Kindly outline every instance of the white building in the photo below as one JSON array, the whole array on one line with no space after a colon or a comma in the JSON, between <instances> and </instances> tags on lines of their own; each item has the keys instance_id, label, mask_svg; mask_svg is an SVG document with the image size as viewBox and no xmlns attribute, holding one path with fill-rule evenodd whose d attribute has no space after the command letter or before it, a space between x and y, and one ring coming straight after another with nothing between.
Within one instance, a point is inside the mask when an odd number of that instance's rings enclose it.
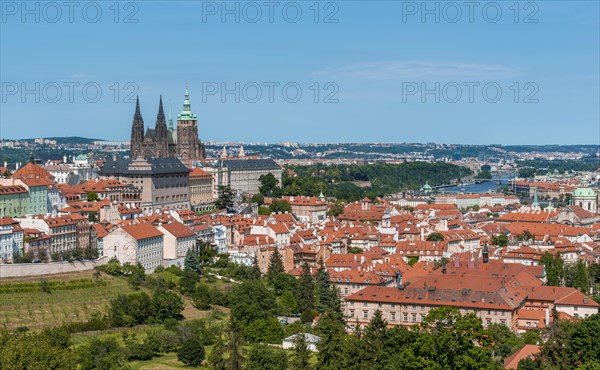
<instances>
[{"instance_id":1,"label":"white building","mask_svg":"<svg viewBox=\"0 0 600 370\"><path fill-rule=\"evenodd\" d=\"M321 340L321 338L315 335L308 333L298 333L300 334L295 334L284 339L282 345L283 349L289 349L294 348L295 342L300 335L304 335L306 341L308 346L308 349L313 352L318 352L317 345Z\"/></svg>"},{"instance_id":2,"label":"white building","mask_svg":"<svg viewBox=\"0 0 600 370\"><path fill-rule=\"evenodd\" d=\"M6 217L0 217L0 262L8 261L12 261L14 253L22 254L24 232L19 225L19 223L13 219L5 216Z\"/></svg>"},{"instance_id":3,"label":"white building","mask_svg":"<svg viewBox=\"0 0 600 370\"><path fill-rule=\"evenodd\" d=\"M103 238L103 247L104 255L110 258L115 257L122 263L141 264L148 274L153 272L156 267L162 265L164 245L164 235L155 227L149 223L134 223L136 224L126 225L116 229Z\"/></svg>"},{"instance_id":4,"label":"white building","mask_svg":"<svg viewBox=\"0 0 600 370\"><path fill-rule=\"evenodd\" d=\"M196 241L196 233L188 227L178 222L170 222L170 223L159 225L158 230L164 234L164 244L163 259L174 259L182 257L185 257L188 250L194 248Z\"/></svg>"},{"instance_id":5,"label":"white building","mask_svg":"<svg viewBox=\"0 0 600 370\"><path fill-rule=\"evenodd\" d=\"M227 253L227 246L228 248L227 239L227 230L225 226L221 224L212 225L212 228L214 239L213 243L215 244L217 254L222 254Z\"/></svg>"}]
</instances>

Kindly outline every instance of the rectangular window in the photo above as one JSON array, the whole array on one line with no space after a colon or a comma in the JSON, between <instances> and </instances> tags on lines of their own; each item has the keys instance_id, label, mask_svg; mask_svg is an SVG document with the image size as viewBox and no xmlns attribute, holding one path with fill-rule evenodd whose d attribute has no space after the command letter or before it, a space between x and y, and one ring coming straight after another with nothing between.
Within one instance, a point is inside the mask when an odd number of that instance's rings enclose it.
<instances>
[{"instance_id":1,"label":"rectangular window","mask_svg":"<svg viewBox=\"0 0 600 370\"><path fill-rule=\"evenodd\" d=\"M416 316L416 314L412 314L412 322L416 322L417 321Z\"/></svg>"},{"instance_id":2,"label":"rectangular window","mask_svg":"<svg viewBox=\"0 0 600 370\"><path fill-rule=\"evenodd\" d=\"M392 311L390 318L391 321L395 321L396 319L396 314L393 312Z\"/></svg>"},{"instance_id":3,"label":"rectangular window","mask_svg":"<svg viewBox=\"0 0 600 370\"><path fill-rule=\"evenodd\" d=\"M363 311L363 317L364 319L368 319L368 311Z\"/></svg>"}]
</instances>

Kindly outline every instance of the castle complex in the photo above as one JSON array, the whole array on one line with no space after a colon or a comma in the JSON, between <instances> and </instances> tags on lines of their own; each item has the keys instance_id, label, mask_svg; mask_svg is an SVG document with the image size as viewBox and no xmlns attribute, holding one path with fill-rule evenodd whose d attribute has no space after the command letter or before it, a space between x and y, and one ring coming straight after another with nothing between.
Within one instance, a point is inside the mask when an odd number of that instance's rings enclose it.
<instances>
[{"instance_id":1,"label":"castle complex","mask_svg":"<svg viewBox=\"0 0 600 370\"><path fill-rule=\"evenodd\" d=\"M198 138L197 115L191 112L188 89L186 87L185 97L182 111L177 117L177 127L173 128L173 122L171 111L169 113L169 123L168 128L163 108L162 97L161 95L155 127L154 130L148 127L145 131L144 122L140 111L139 98L136 102L136 108L133 121L131 135L131 145L130 150L132 158L142 157L147 159L152 158L166 158L177 157L183 160L194 159L201 159L205 158L205 148Z\"/></svg>"}]
</instances>

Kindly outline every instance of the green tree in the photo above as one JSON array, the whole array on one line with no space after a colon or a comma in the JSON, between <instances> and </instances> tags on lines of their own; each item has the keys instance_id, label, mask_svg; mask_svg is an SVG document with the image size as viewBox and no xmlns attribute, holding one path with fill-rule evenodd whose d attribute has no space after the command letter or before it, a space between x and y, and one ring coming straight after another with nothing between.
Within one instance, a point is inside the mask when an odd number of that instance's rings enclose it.
<instances>
[{"instance_id":1,"label":"green tree","mask_svg":"<svg viewBox=\"0 0 600 370\"><path fill-rule=\"evenodd\" d=\"M519 362L517 366L517 370L538 370L539 366L536 362L536 361L528 357L519 361Z\"/></svg>"},{"instance_id":2,"label":"green tree","mask_svg":"<svg viewBox=\"0 0 600 370\"><path fill-rule=\"evenodd\" d=\"M196 255L192 249L188 249L184 261L184 269L193 271L194 272L198 274L202 273L201 272L200 264L198 260Z\"/></svg>"},{"instance_id":3,"label":"green tree","mask_svg":"<svg viewBox=\"0 0 600 370\"><path fill-rule=\"evenodd\" d=\"M523 340L515 334L504 324L493 323L488 325L485 330L489 339L492 352L492 356L498 356L503 359L510 355L525 344Z\"/></svg>"},{"instance_id":4,"label":"green tree","mask_svg":"<svg viewBox=\"0 0 600 370\"><path fill-rule=\"evenodd\" d=\"M289 316L293 314L298 312L298 304L295 296L290 290L286 290L281 296L277 298L278 313L285 316Z\"/></svg>"},{"instance_id":5,"label":"green tree","mask_svg":"<svg viewBox=\"0 0 600 370\"><path fill-rule=\"evenodd\" d=\"M254 321L261 319L268 319L276 313L277 308L274 293L269 289L261 281L248 280L234 287L229 294L229 299L231 303L231 315L235 320L242 328Z\"/></svg>"},{"instance_id":6,"label":"green tree","mask_svg":"<svg viewBox=\"0 0 600 370\"><path fill-rule=\"evenodd\" d=\"M380 367L382 360L382 353L387 341L387 322L383 318L380 310L376 310L368 325L364 330L364 341L369 344L370 350L364 353L367 357L365 360L374 367Z\"/></svg>"},{"instance_id":7,"label":"green tree","mask_svg":"<svg viewBox=\"0 0 600 370\"><path fill-rule=\"evenodd\" d=\"M87 192L87 201L89 202L93 202L98 200L99 198L98 194L94 192Z\"/></svg>"},{"instance_id":8,"label":"green tree","mask_svg":"<svg viewBox=\"0 0 600 370\"><path fill-rule=\"evenodd\" d=\"M552 286L561 286L564 278L564 263L562 259L559 254L553 255L547 252L545 252L540 259L540 263L545 267L547 283L547 285Z\"/></svg>"},{"instance_id":9,"label":"green tree","mask_svg":"<svg viewBox=\"0 0 600 370\"><path fill-rule=\"evenodd\" d=\"M516 239L520 241L524 241L527 242L531 241L531 242L535 241L535 236L528 230L524 230L521 234L517 235L516 234Z\"/></svg>"},{"instance_id":10,"label":"green tree","mask_svg":"<svg viewBox=\"0 0 600 370\"><path fill-rule=\"evenodd\" d=\"M208 285L201 283L199 283L191 294L192 299L194 307L201 310L208 310L212 303L212 295Z\"/></svg>"},{"instance_id":11,"label":"green tree","mask_svg":"<svg viewBox=\"0 0 600 370\"><path fill-rule=\"evenodd\" d=\"M288 360L286 352L284 350L264 345L255 345L250 350L248 354L248 358L246 363L245 370L280 370L288 368Z\"/></svg>"},{"instance_id":12,"label":"green tree","mask_svg":"<svg viewBox=\"0 0 600 370\"><path fill-rule=\"evenodd\" d=\"M77 368L77 357L73 350L64 346L61 342L54 342L51 337L45 334L25 333L10 333L4 329L0 329L0 368L8 370L31 369L72 369Z\"/></svg>"},{"instance_id":13,"label":"green tree","mask_svg":"<svg viewBox=\"0 0 600 370\"><path fill-rule=\"evenodd\" d=\"M541 349L540 353L537 358L540 364L543 364L543 369L553 370L568 369L573 368L571 363L572 359L572 353L568 350L573 347L569 347L569 341L571 334L575 328L575 324L567 321L560 320L555 309L553 312L553 319L550 326L547 330L548 339L545 342Z\"/></svg>"},{"instance_id":14,"label":"green tree","mask_svg":"<svg viewBox=\"0 0 600 370\"><path fill-rule=\"evenodd\" d=\"M439 242L444 241L444 237L441 233L437 233L435 232L428 235L426 240L428 241Z\"/></svg>"},{"instance_id":15,"label":"green tree","mask_svg":"<svg viewBox=\"0 0 600 370\"><path fill-rule=\"evenodd\" d=\"M177 359L181 362L188 366L196 367L200 367L205 358L205 352L203 344L195 336L190 339L186 340L182 342L177 352Z\"/></svg>"},{"instance_id":16,"label":"green tree","mask_svg":"<svg viewBox=\"0 0 600 370\"><path fill-rule=\"evenodd\" d=\"M269 207L265 206L259 206L258 209L258 214L261 215L270 215L271 213L271 211Z\"/></svg>"},{"instance_id":17,"label":"green tree","mask_svg":"<svg viewBox=\"0 0 600 370\"><path fill-rule=\"evenodd\" d=\"M348 253L351 254L359 254L363 253L363 250L359 247L348 247L347 250Z\"/></svg>"},{"instance_id":18,"label":"green tree","mask_svg":"<svg viewBox=\"0 0 600 370\"><path fill-rule=\"evenodd\" d=\"M250 343L269 343L276 344L280 343L284 336L284 332L282 327L278 320L274 317L270 317L251 321L253 322L248 323L244 329L244 336Z\"/></svg>"},{"instance_id":19,"label":"green tree","mask_svg":"<svg viewBox=\"0 0 600 370\"><path fill-rule=\"evenodd\" d=\"M218 186L218 197L215 203L215 208L220 209L229 209L233 207L234 201L234 194L232 190L229 186Z\"/></svg>"},{"instance_id":20,"label":"green tree","mask_svg":"<svg viewBox=\"0 0 600 370\"><path fill-rule=\"evenodd\" d=\"M317 333L321 335L321 340L317 346L319 352L317 356L317 369L341 369L340 364L342 363L344 346L344 337L345 333L344 328L344 323L340 319L339 315L331 312L327 312L322 315L317 328Z\"/></svg>"},{"instance_id":21,"label":"green tree","mask_svg":"<svg viewBox=\"0 0 600 370\"><path fill-rule=\"evenodd\" d=\"M300 312L304 313L305 311L309 311L315 308L315 299L314 294L315 286L313 277L311 273L311 268L305 260L302 264L302 271L301 275L299 279L297 297L298 304Z\"/></svg>"},{"instance_id":22,"label":"green tree","mask_svg":"<svg viewBox=\"0 0 600 370\"><path fill-rule=\"evenodd\" d=\"M209 364L210 364L212 369L217 370L225 370L227 365L225 357L226 349L225 343L224 343L222 334L218 333L211 353L208 359Z\"/></svg>"},{"instance_id":23,"label":"green tree","mask_svg":"<svg viewBox=\"0 0 600 370\"><path fill-rule=\"evenodd\" d=\"M271 255L267 272L267 278L270 283L277 275L285 272L284 269L283 260L281 254L276 247L274 251Z\"/></svg>"},{"instance_id":24,"label":"green tree","mask_svg":"<svg viewBox=\"0 0 600 370\"><path fill-rule=\"evenodd\" d=\"M337 201L331 205L327 213L329 216L333 216L336 217L343 213L344 209L344 202L340 201Z\"/></svg>"},{"instance_id":25,"label":"green tree","mask_svg":"<svg viewBox=\"0 0 600 370\"><path fill-rule=\"evenodd\" d=\"M279 182L272 173L267 173L269 174L261 175L259 178L260 185L259 187L259 191L262 195L267 196L272 196L275 190L276 192L277 188L277 185Z\"/></svg>"},{"instance_id":26,"label":"green tree","mask_svg":"<svg viewBox=\"0 0 600 370\"><path fill-rule=\"evenodd\" d=\"M590 278L588 270L583 261L579 260L574 267L574 275L572 287L574 287L587 294L589 292L589 288Z\"/></svg>"},{"instance_id":27,"label":"green tree","mask_svg":"<svg viewBox=\"0 0 600 370\"><path fill-rule=\"evenodd\" d=\"M253 263L251 268L249 272L249 278L255 280L259 280L261 277L261 271L258 263L258 259L256 255L255 255L253 259Z\"/></svg>"},{"instance_id":28,"label":"green tree","mask_svg":"<svg viewBox=\"0 0 600 370\"><path fill-rule=\"evenodd\" d=\"M270 212L273 213L281 212L282 213L287 212L291 212L291 207L290 203L286 200L282 199L273 199L269 207Z\"/></svg>"},{"instance_id":29,"label":"green tree","mask_svg":"<svg viewBox=\"0 0 600 370\"><path fill-rule=\"evenodd\" d=\"M600 333L600 314L597 313L581 321L569 334L569 339L567 342L567 351L571 356L573 363L578 366L593 361L600 362L600 346L598 346L598 333Z\"/></svg>"},{"instance_id":30,"label":"green tree","mask_svg":"<svg viewBox=\"0 0 600 370\"><path fill-rule=\"evenodd\" d=\"M242 344L243 344L241 335L240 328L235 318L232 316L230 319L229 336L229 340L227 344L227 351L229 355L227 360L226 367L229 370L242 370L245 360Z\"/></svg>"},{"instance_id":31,"label":"green tree","mask_svg":"<svg viewBox=\"0 0 600 370\"><path fill-rule=\"evenodd\" d=\"M96 222L98 221L97 216L97 212L95 211L90 211L88 214L88 221L91 222Z\"/></svg>"},{"instance_id":32,"label":"green tree","mask_svg":"<svg viewBox=\"0 0 600 370\"><path fill-rule=\"evenodd\" d=\"M260 193L256 193L258 194L253 195L251 199L251 200L253 203L257 203L259 206L263 204L264 202L264 196Z\"/></svg>"},{"instance_id":33,"label":"green tree","mask_svg":"<svg viewBox=\"0 0 600 370\"><path fill-rule=\"evenodd\" d=\"M123 274L127 276L127 280L130 287L137 291L139 288L145 281L146 276L144 267L138 263L134 265L127 263L123 266Z\"/></svg>"},{"instance_id":34,"label":"green tree","mask_svg":"<svg viewBox=\"0 0 600 370\"><path fill-rule=\"evenodd\" d=\"M491 240L492 244L497 246L500 247L505 247L508 245L509 241L508 237L506 234L502 233L501 234L497 236L493 236Z\"/></svg>"},{"instance_id":35,"label":"green tree","mask_svg":"<svg viewBox=\"0 0 600 370\"><path fill-rule=\"evenodd\" d=\"M294 346L292 356L290 363L290 370L311 370L310 361L310 353L311 355L306 337L304 333L298 333L294 342Z\"/></svg>"},{"instance_id":36,"label":"green tree","mask_svg":"<svg viewBox=\"0 0 600 370\"><path fill-rule=\"evenodd\" d=\"M177 293L160 289L158 289L153 292L152 299L153 317L156 319L161 321L168 318L181 318L181 313L184 307L182 298Z\"/></svg>"},{"instance_id":37,"label":"green tree","mask_svg":"<svg viewBox=\"0 0 600 370\"><path fill-rule=\"evenodd\" d=\"M324 266L322 258L319 263L320 266L317 272L316 278L317 300L317 308L319 312L323 312L328 309L335 310L337 306L336 301L336 294L335 287L331 284L330 277L328 272Z\"/></svg>"}]
</instances>

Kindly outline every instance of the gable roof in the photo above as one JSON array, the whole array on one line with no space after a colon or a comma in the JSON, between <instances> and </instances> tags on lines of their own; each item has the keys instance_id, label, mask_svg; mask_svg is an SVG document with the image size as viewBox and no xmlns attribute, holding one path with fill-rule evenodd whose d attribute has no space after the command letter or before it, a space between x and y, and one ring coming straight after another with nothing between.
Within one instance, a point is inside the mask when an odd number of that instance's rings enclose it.
<instances>
[{"instance_id":1,"label":"gable roof","mask_svg":"<svg viewBox=\"0 0 600 370\"><path fill-rule=\"evenodd\" d=\"M122 225L122 229L137 240L141 240L150 238L155 237L163 236L163 234L155 227L151 224L147 222L140 223Z\"/></svg>"}]
</instances>

